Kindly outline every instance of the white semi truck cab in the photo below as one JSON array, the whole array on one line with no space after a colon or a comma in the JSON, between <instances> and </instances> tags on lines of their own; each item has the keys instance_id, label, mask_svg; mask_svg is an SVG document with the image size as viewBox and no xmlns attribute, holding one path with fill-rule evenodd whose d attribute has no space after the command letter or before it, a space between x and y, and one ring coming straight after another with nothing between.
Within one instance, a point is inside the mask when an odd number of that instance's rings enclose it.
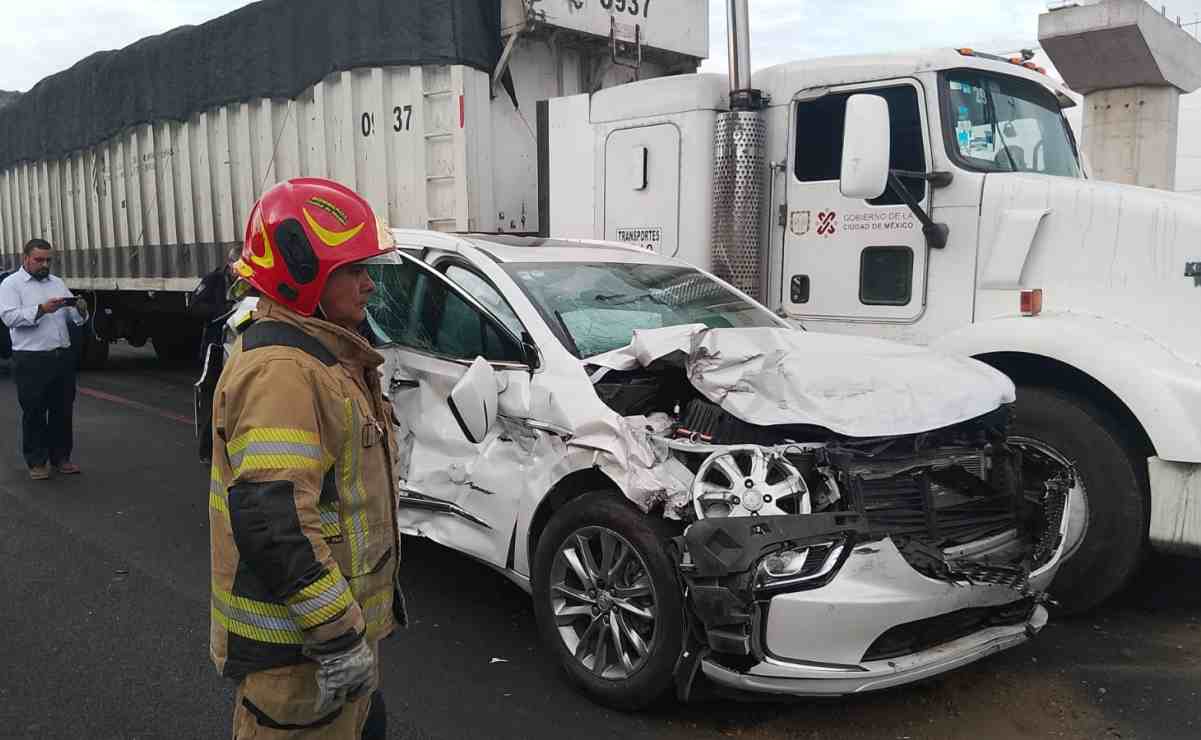
<instances>
[{"instance_id":1,"label":"white semi truck cab","mask_svg":"<svg viewBox=\"0 0 1201 740\"><path fill-rule=\"evenodd\" d=\"M808 330L881 336L974 356L1008 373L1019 387L1015 428L1029 465L1075 466L1088 491L1089 531L1053 592L1068 609L1086 609L1116 591L1131 576L1146 545L1201 556L1201 201L1188 196L1089 180L1061 108L1073 105L1067 89L1021 57L1011 60L960 48L900 54L808 60L764 69L741 85L707 74L666 77L548 101L541 113L543 206L554 235L622 240L692 261L735 283Z\"/></svg>"}]
</instances>

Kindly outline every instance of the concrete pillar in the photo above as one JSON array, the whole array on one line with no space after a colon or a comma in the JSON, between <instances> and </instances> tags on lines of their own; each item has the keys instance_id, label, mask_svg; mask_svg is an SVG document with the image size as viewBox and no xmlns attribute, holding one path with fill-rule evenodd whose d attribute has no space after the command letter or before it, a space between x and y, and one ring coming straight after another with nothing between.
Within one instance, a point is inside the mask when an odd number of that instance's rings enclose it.
<instances>
[{"instance_id":1,"label":"concrete pillar","mask_svg":"<svg viewBox=\"0 0 1201 740\"><path fill-rule=\"evenodd\" d=\"M1201 88L1201 43L1142 0L1105 0L1097 4L1060 8L1040 16L1039 40L1068 85L1084 95L1083 149L1091 167L1090 175L1097 179L1164 189L1175 189L1179 123L1179 94Z\"/></svg>"},{"instance_id":2,"label":"concrete pillar","mask_svg":"<svg viewBox=\"0 0 1201 740\"><path fill-rule=\"evenodd\" d=\"M1091 169L1090 176L1096 179L1170 190L1175 189L1176 173L1180 91L1174 87L1160 86L1134 86L1119 89L1096 91L1085 96L1082 134Z\"/></svg>"}]
</instances>

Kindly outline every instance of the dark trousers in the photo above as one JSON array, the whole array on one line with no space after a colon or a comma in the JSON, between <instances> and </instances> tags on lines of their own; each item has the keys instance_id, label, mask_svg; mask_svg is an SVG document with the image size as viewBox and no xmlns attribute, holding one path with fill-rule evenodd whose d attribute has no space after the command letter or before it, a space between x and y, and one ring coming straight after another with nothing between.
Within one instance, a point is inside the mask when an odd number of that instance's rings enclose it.
<instances>
[{"instance_id":1,"label":"dark trousers","mask_svg":"<svg viewBox=\"0 0 1201 740\"><path fill-rule=\"evenodd\" d=\"M72 414L76 391L76 358L73 349L65 349L49 352L13 352L13 374L22 411L22 450L26 464L30 467L61 464L70 460L73 444Z\"/></svg>"}]
</instances>

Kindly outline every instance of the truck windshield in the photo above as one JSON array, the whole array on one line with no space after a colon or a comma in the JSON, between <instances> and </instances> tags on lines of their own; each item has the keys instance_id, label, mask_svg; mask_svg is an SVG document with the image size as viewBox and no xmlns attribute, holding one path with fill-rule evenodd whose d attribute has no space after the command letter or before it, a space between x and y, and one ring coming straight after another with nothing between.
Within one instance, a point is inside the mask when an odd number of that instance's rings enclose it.
<instances>
[{"instance_id":1,"label":"truck windshield","mask_svg":"<svg viewBox=\"0 0 1201 740\"><path fill-rule=\"evenodd\" d=\"M1068 125L1053 94L1036 83L1016 77L988 74L973 70L958 70L943 74L944 123L952 155L964 168L989 172L1030 172L1077 178L1081 176L1075 143Z\"/></svg>"},{"instance_id":2,"label":"truck windshield","mask_svg":"<svg viewBox=\"0 0 1201 740\"><path fill-rule=\"evenodd\" d=\"M614 263L515 263L504 266L568 349L583 359L625 346L633 340L633 331L701 323L711 328L750 327L778 327L784 325L762 306L747 300L700 272L681 266Z\"/></svg>"}]
</instances>

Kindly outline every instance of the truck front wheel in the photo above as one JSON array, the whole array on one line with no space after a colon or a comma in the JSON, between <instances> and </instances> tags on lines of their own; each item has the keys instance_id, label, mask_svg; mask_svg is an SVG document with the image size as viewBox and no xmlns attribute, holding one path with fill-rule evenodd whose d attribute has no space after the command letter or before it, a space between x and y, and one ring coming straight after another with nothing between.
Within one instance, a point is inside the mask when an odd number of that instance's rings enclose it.
<instances>
[{"instance_id":1,"label":"truck front wheel","mask_svg":"<svg viewBox=\"0 0 1201 740\"><path fill-rule=\"evenodd\" d=\"M1090 610L1120 590L1132 577L1140 561L1146 545L1149 494L1145 462L1125 444L1111 418L1086 399L1054 388L1019 385L1012 433L1021 448L1023 438L1039 452L1074 464L1084 488L1088 506L1088 523L1083 542L1062 566L1050 590L1051 595L1059 604L1059 613L1074 614Z\"/></svg>"}]
</instances>

